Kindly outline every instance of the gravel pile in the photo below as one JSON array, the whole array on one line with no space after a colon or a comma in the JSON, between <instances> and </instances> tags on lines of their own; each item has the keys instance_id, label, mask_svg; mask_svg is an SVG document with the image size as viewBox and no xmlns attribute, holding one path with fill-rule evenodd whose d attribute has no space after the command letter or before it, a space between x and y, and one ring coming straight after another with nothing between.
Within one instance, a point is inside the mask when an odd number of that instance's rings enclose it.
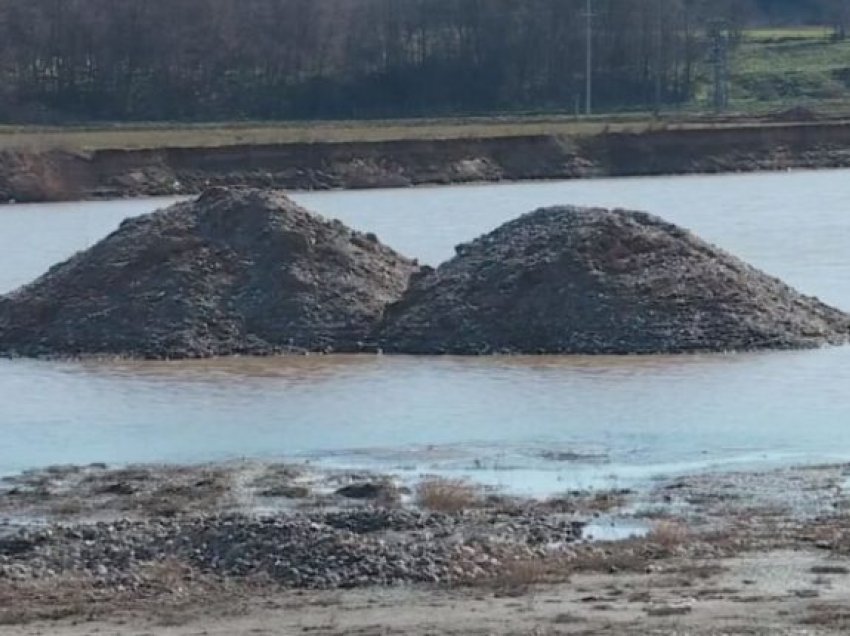
<instances>
[{"instance_id":1,"label":"gravel pile","mask_svg":"<svg viewBox=\"0 0 850 636\"><path fill-rule=\"evenodd\" d=\"M363 509L348 511L259 518L237 515L182 519L162 519L142 522L130 521L29 530L0 539L0 580L43 579L71 573L91 577L102 586L143 587L150 565L177 560L207 574L224 577L265 577L287 587L314 589L461 581L493 574L509 559L546 555L553 545L563 546L581 538L582 524L549 515L506 516L495 512L448 515L411 510Z\"/></svg>"},{"instance_id":2,"label":"gravel pile","mask_svg":"<svg viewBox=\"0 0 850 636\"><path fill-rule=\"evenodd\" d=\"M380 332L380 345L388 352L424 354L562 353L567 354L633 354L801 348L846 342L850 329L850 316L798 292L676 226L648 214L630 211L555 207L529 213L472 242L458 247L456 257L434 270L424 270L416 275L402 300L388 310Z\"/></svg>"},{"instance_id":3,"label":"gravel pile","mask_svg":"<svg viewBox=\"0 0 850 636\"><path fill-rule=\"evenodd\" d=\"M165 210L125 221L120 228L95 246L56 266L35 282L0 300L0 355L47 356L113 355L149 358L181 358L236 354L264 355L290 351L370 351L369 336L387 304L399 299L417 265L380 243L374 235L352 231L342 223L313 216L280 193L245 190L212 189L194 201L178 204Z\"/></svg>"},{"instance_id":4,"label":"gravel pile","mask_svg":"<svg viewBox=\"0 0 850 636\"><path fill-rule=\"evenodd\" d=\"M290 352L385 352L411 354L638 354L803 348L847 342L850 316L796 291L676 226L644 213L560 207L537 210L457 249L457 256L435 270L419 266L379 243L374 235L354 232L341 223L314 217L281 194L250 190L212 189L197 200L124 222L120 229L90 249L51 269L44 277L0 300L0 356L65 356L107 355L148 358L180 358L238 354L261 355Z\"/></svg>"}]
</instances>

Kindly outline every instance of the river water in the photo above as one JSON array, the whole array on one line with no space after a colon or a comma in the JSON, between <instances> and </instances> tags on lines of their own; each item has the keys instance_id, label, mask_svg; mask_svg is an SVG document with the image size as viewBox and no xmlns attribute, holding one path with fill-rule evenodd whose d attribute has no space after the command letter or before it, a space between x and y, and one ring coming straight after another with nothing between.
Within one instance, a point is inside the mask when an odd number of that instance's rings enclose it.
<instances>
[{"instance_id":1,"label":"river water","mask_svg":"<svg viewBox=\"0 0 850 636\"><path fill-rule=\"evenodd\" d=\"M467 476L514 491L537 495L583 487L632 487L661 476L693 471L850 459L850 351L850 347L807 352L638 358L555 357L483 359L333 356L254 360L242 359L171 363L92 363L0 360L0 474L55 463L213 460L249 457L293 458L322 465L384 469L409 476L430 473ZM804 291L850 311L850 171L821 172L628 179L299 194L295 198L305 206L376 234L401 251L433 265L453 254L453 246L535 207L559 203L628 207L650 211L681 224ZM0 292L8 291L42 273L48 266L103 237L124 218L166 205L168 200L131 201L15 206L0 209Z\"/></svg>"}]
</instances>

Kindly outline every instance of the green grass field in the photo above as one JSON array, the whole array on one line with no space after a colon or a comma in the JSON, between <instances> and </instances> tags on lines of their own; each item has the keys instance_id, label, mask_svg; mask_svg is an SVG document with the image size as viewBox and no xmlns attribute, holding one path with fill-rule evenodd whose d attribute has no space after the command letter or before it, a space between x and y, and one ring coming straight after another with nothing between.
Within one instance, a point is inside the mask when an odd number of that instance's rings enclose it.
<instances>
[{"instance_id":1,"label":"green grass field","mask_svg":"<svg viewBox=\"0 0 850 636\"><path fill-rule=\"evenodd\" d=\"M822 39L829 39L832 34L832 30L828 28L819 26L801 26L797 27L776 27L754 28L746 30L743 34L743 38L746 42L757 43L766 43L786 41Z\"/></svg>"},{"instance_id":2,"label":"green grass field","mask_svg":"<svg viewBox=\"0 0 850 636\"><path fill-rule=\"evenodd\" d=\"M0 127L0 150L44 151L59 150L84 153L110 149L132 150L302 143L332 143L503 138L540 135L587 136L605 132L640 133L654 130L717 129L748 125L785 125L744 114L718 118L690 111L683 111L657 119L648 114L637 114L625 117L576 120L568 117L486 118L352 122L291 123L160 124L147 126L126 126L67 128L26 128Z\"/></svg>"},{"instance_id":3,"label":"green grass field","mask_svg":"<svg viewBox=\"0 0 850 636\"><path fill-rule=\"evenodd\" d=\"M76 128L0 128L0 149L61 149L86 152L107 149L136 149L301 143L334 143L505 137L548 134L583 135L598 133L606 129L624 131L643 131L655 124L646 116L580 120L568 117L496 117L348 122L306 122L191 124L158 124L146 126L123 125Z\"/></svg>"},{"instance_id":4,"label":"green grass field","mask_svg":"<svg viewBox=\"0 0 850 636\"><path fill-rule=\"evenodd\" d=\"M759 29L746 32L740 45L730 59L733 108L745 110L756 108L779 110L792 105L805 105L817 111L850 108L850 41L833 41L831 29L813 28Z\"/></svg>"}]
</instances>

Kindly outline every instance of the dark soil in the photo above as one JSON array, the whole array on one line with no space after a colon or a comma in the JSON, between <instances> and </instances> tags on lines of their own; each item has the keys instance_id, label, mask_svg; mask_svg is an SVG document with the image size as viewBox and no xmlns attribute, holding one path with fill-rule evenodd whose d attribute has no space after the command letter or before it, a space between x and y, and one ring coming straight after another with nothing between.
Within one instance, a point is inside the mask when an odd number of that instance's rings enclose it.
<instances>
[{"instance_id":1,"label":"dark soil","mask_svg":"<svg viewBox=\"0 0 850 636\"><path fill-rule=\"evenodd\" d=\"M660 353L801 348L845 342L850 331L850 316L800 293L683 230L651 215L631 211L555 207L530 213L473 242L457 247L457 256L437 269L418 273L401 302L389 309L381 331L380 344L386 351L423 354L561 353L590 354Z\"/></svg>"},{"instance_id":2,"label":"dark soil","mask_svg":"<svg viewBox=\"0 0 850 636\"><path fill-rule=\"evenodd\" d=\"M328 221L311 215L281 194L249 190L212 189L196 200L124 222L114 234L52 269L41 278L0 301L0 355L51 356L112 355L152 358L180 358L240 354L264 355L290 351L329 351L352 352L370 350L369 336L387 304L399 299L417 265L381 244L374 235L354 232L339 221Z\"/></svg>"}]
</instances>

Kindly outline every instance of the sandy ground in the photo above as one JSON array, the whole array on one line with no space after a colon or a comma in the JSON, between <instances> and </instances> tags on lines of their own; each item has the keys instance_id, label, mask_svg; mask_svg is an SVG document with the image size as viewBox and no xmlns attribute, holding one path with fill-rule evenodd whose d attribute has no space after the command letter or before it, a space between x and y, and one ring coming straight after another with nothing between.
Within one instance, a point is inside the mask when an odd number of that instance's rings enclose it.
<instances>
[{"instance_id":1,"label":"sandy ground","mask_svg":"<svg viewBox=\"0 0 850 636\"><path fill-rule=\"evenodd\" d=\"M477 634L844 634L850 632L850 559L836 559L817 552L778 551L702 564L671 564L651 574L578 575L565 584L535 586L517 594L500 594L488 589L429 590L423 589L372 590L275 594L255 599L238 598L209 607L193 605L120 613L107 619L86 620L79 617L57 621L0 627L3 636L90 636L108 634L119 636L211 636L293 634L335 635L340 634L382 635Z\"/></svg>"},{"instance_id":2,"label":"sandy ground","mask_svg":"<svg viewBox=\"0 0 850 636\"><path fill-rule=\"evenodd\" d=\"M46 583L54 588L0 581L1 636L208 636L302 634L330 635L577 634L748 634L850 634L850 507L844 493L850 466L824 466L753 473L699 475L661 482L650 492L623 496L615 502L621 516L635 515L655 525L649 538L594 544L576 551L572 561L528 564L526 571L505 572L503 577L464 584L318 591L286 589L242 581L183 589L180 577L164 579L157 593L118 598L93 592L75 594L73 581ZM243 489L248 476L265 488L270 474L310 484L303 473L253 465L237 469L236 489ZM151 490L162 489L159 480L195 479L195 470L210 471L208 467L163 472L150 469L143 501L148 503ZM38 475L30 475L27 481L46 486ZM111 483L115 473L103 473ZM34 513L32 500L25 507Z\"/></svg>"}]
</instances>

